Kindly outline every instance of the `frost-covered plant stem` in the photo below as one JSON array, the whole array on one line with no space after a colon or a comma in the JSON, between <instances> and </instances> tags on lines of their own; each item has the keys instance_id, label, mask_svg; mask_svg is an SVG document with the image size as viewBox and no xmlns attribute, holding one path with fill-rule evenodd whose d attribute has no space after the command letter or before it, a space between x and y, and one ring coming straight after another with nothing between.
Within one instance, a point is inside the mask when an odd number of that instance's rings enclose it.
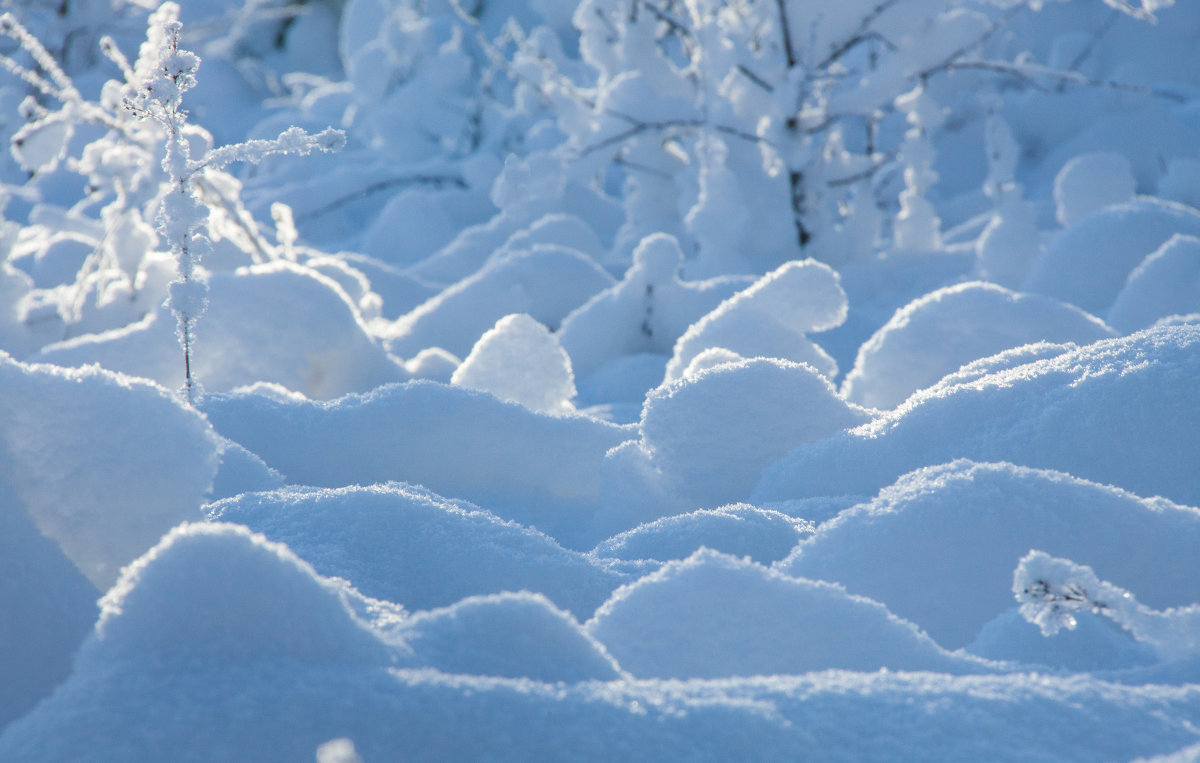
<instances>
[{"instance_id":1,"label":"frost-covered plant stem","mask_svg":"<svg viewBox=\"0 0 1200 763\"><path fill-rule=\"evenodd\" d=\"M1166 659L1179 659L1200 654L1200 605L1157 611L1139 603L1130 592L1100 579L1091 568L1038 551L1032 551L1020 561L1014 573L1013 590L1024 618L1039 627L1045 636L1053 635L1062 628L1073 629L1076 625L1075 612L1090 611L1110 618L1136 639L1151 646Z\"/></svg>"},{"instance_id":2,"label":"frost-covered plant stem","mask_svg":"<svg viewBox=\"0 0 1200 763\"><path fill-rule=\"evenodd\" d=\"M254 140L207 151L198 159L192 160L187 125L187 112L182 109L182 95L195 84L200 57L178 47L182 26L178 19L179 7L173 3L165 3L152 15L148 44L157 42L157 60L152 70L145 73L135 96L127 101L127 108L141 118L154 120L163 128L165 135L162 165L169 181L156 219L158 228L177 264L178 279L170 285L169 304L178 321L177 331L184 355L185 377L183 392L189 404L193 404L199 388L192 372L192 346L195 324L206 308L208 287L199 265L211 246L207 237L208 209L201 197L198 175L207 169L220 169L235 161L259 162L268 155L290 153L307 154L315 150L336 151L345 143L341 131L327 130L313 137L295 126L272 140Z\"/></svg>"}]
</instances>

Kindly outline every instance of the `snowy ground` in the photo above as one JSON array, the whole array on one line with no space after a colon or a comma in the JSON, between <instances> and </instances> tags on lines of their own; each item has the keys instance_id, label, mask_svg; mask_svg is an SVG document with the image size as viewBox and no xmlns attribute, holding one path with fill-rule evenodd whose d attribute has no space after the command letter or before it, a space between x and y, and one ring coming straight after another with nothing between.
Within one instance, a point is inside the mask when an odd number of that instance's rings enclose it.
<instances>
[{"instance_id":1,"label":"snowy ground","mask_svg":"<svg viewBox=\"0 0 1200 763\"><path fill-rule=\"evenodd\" d=\"M1200 760L1200 10L1168 0L942 0L718 3L707 0L300 0L74 3L11 1L1 25L0 138L11 145L0 180L0 761L549 759Z\"/></svg>"}]
</instances>

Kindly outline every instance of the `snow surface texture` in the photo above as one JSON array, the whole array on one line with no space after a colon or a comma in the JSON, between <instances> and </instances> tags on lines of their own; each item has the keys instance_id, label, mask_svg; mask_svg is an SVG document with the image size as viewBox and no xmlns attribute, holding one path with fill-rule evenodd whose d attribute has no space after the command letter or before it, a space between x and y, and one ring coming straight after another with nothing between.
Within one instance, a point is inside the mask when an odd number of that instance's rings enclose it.
<instances>
[{"instance_id":1,"label":"snow surface texture","mask_svg":"<svg viewBox=\"0 0 1200 763\"><path fill-rule=\"evenodd\" d=\"M356 0L114 3L8 3L0 28L0 250L0 761L777 760L1196 760L1200 709L1200 132L1200 11L1168 0L842 0L838 3Z\"/></svg>"},{"instance_id":2,"label":"snow surface texture","mask_svg":"<svg viewBox=\"0 0 1200 763\"><path fill-rule=\"evenodd\" d=\"M911 469L964 457L979 461L1006 461L1032 467L1048 468L1147 495L1160 495L1190 505L1200 505L1200 489L1192 467L1200 450L1200 431L1193 425L1200 415L1200 390L1194 382L1200 372L1200 322L1168 323L1127 337L1104 340L1051 357L1006 368L960 383L951 378L912 397L903 406L867 425L793 451L766 471L754 493L755 501L877 491Z\"/></svg>"}]
</instances>

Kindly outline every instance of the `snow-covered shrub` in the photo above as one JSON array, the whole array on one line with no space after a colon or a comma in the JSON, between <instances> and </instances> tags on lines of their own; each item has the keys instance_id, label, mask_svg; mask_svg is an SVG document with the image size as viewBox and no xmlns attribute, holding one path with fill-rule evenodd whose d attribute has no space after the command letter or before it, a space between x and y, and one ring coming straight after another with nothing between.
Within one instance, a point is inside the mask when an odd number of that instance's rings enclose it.
<instances>
[{"instance_id":1,"label":"snow-covered shrub","mask_svg":"<svg viewBox=\"0 0 1200 763\"><path fill-rule=\"evenodd\" d=\"M6 58L6 66L45 96L59 100L63 107L54 113L31 107L29 123L13 137L13 153L30 170L52 170L63 157L77 124L99 125L110 130L106 141L89 143L79 170L99 169L109 160L109 178L116 197L105 209L111 228L121 225L129 231L130 245L148 248L155 243L140 225L140 212L135 209L126 216L126 188L142 185L157 200L156 224L175 262L178 278L169 285L169 304L176 317L185 366L184 395L192 403L196 389L191 368L191 348L195 322L205 310L207 289L200 262L212 249L207 230L209 213L200 178L210 170L218 172L234 161L258 162L268 155L339 150L345 137L332 128L312 137L295 126L272 140L253 140L212 150L204 133L189 129L181 99L195 84L200 57L179 47L181 28L178 4L167 2L150 16L147 38L132 68L109 38L102 40L103 51L124 71L125 83L106 87L107 102L88 103L37 40L10 14L0 18L0 31L18 40L48 73L49 79ZM132 284L136 253L116 253L116 263ZM144 163L156 154L161 155L162 176L147 175ZM95 155L110 147L120 153L95 163ZM118 175L135 175L128 183ZM192 158L194 142L198 158Z\"/></svg>"}]
</instances>

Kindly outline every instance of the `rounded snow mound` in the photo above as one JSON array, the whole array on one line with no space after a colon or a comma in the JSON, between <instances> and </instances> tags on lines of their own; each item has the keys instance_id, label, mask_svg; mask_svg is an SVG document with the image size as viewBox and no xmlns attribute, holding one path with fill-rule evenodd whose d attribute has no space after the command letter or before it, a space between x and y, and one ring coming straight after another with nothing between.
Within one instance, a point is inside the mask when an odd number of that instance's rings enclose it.
<instances>
[{"instance_id":1,"label":"rounded snow mound","mask_svg":"<svg viewBox=\"0 0 1200 763\"><path fill-rule=\"evenodd\" d=\"M826 352L804 335L833 328L845 321L849 307L837 273L822 263L810 259L786 263L728 299L691 326L677 341L663 381L669 382L680 378L695 356L709 348L722 347L744 357L769 357L810 364L827 377L837 375L837 364Z\"/></svg>"},{"instance_id":2,"label":"rounded snow mound","mask_svg":"<svg viewBox=\"0 0 1200 763\"><path fill-rule=\"evenodd\" d=\"M777 567L785 574L838 581L850 591L882 602L899 616L915 622L947 648L968 645L984 625L1014 605L1011 572L1032 547L1091 566L1105 579L1137 591L1147 604L1161 608L1200 601L1200 511L1159 498L1140 498L1130 493L1053 471L1024 468L1002 463L983 464L962 460L908 473L870 502L848 509L819 528Z\"/></svg>"},{"instance_id":3,"label":"rounded snow mound","mask_svg":"<svg viewBox=\"0 0 1200 763\"><path fill-rule=\"evenodd\" d=\"M1140 197L1127 203L1106 207L1094 212L1056 236L1035 263L1022 290L1045 295L1072 304L1102 317L1118 296L1129 275L1140 262L1175 234L1200 236L1200 212L1184 205L1147 197Z\"/></svg>"},{"instance_id":4,"label":"rounded snow mound","mask_svg":"<svg viewBox=\"0 0 1200 763\"><path fill-rule=\"evenodd\" d=\"M849 594L836 584L789 577L754 563L705 549L617 591L585 626L632 675L639 677L696 678L803 673L827 669L873 671L885 667L891 670L929 670L951 673L990 671L990 665L947 653L910 623L900 620L877 602Z\"/></svg>"},{"instance_id":5,"label":"rounded snow mound","mask_svg":"<svg viewBox=\"0 0 1200 763\"><path fill-rule=\"evenodd\" d=\"M987 363L965 375L956 375L914 395L903 405L865 426L798 448L766 469L750 500L757 504L817 496L873 494L911 470L964 458L979 462L1004 462L1059 471L1145 495L1161 495L1181 503L1200 506L1200 486L1194 476L1200 453L1200 386L1200 322L1181 318L1126 337L1104 340L1071 350L1043 344L1037 351ZM1023 356L1031 361L1013 366Z\"/></svg>"},{"instance_id":6,"label":"rounded snow mound","mask_svg":"<svg viewBox=\"0 0 1200 763\"><path fill-rule=\"evenodd\" d=\"M1020 294L990 283L970 282L941 289L921 297L900 310L860 348L854 367L846 376L842 390L848 400L868 407L891 409L919 389L927 387L969 362L1037 341L1086 344L1115 335L1102 321L1075 307L1038 295Z\"/></svg>"},{"instance_id":7,"label":"rounded snow mound","mask_svg":"<svg viewBox=\"0 0 1200 763\"><path fill-rule=\"evenodd\" d=\"M1134 269L1109 312L1109 322L1118 330L1130 332L1148 327L1162 318L1174 315L1186 315L1200 312L1200 239L1195 236L1175 235Z\"/></svg>"},{"instance_id":8,"label":"rounded snow mound","mask_svg":"<svg viewBox=\"0 0 1200 763\"><path fill-rule=\"evenodd\" d=\"M576 411L572 401L576 393L570 357L547 328L527 314L512 314L502 318L489 330L482 335L467 357L451 377L451 384L490 393L501 399L518 403L534 411L554 415L566 415Z\"/></svg>"},{"instance_id":9,"label":"rounded snow mound","mask_svg":"<svg viewBox=\"0 0 1200 763\"><path fill-rule=\"evenodd\" d=\"M519 592L466 598L451 607L414 614L397 633L414 651L418 662L446 673L531 679L546 682L576 682L590 680L616 680L622 676L619 668L603 647L584 631L573 617L557 608L539 593Z\"/></svg>"},{"instance_id":10,"label":"rounded snow mound","mask_svg":"<svg viewBox=\"0 0 1200 763\"><path fill-rule=\"evenodd\" d=\"M364 594L419 610L446 606L468 596L522 590L538 592L579 617L589 617L625 578L593 565L583 554L567 550L543 533L501 519L467 502L446 499L423 489L398 483L330 489L294 488L239 496L210 505L210 519L241 524L287 546L310 562L323 575L345 578Z\"/></svg>"},{"instance_id":11,"label":"rounded snow mound","mask_svg":"<svg viewBox=\"0 0 1200 763\"><path fill-rule=\"evenodd\" d=\"M801 539L812 532L811 524L776 511L758 508L747 504L736 504L657 519L620 534L601 543L592 552L594 556L632 561L643 560L667 561L686 558L703 547L738 556L746 556L759 563L767 564L784 558Z\"/></svg>"},{"instance_id":12,"label":"rounded snow mound","mask_svg":"<svg viewBox=\"0 0 1200 763\"><path fill-rule=\"evenodd\" d=\"M641 424L644 445L653 461L684 495L698 503L713 506L745 499L765 468L793 448L864 422L869 414L839 397L826 377L809 365L773 359L757 358L736 363L722 364L654 390L645 401Z\"/></svg>"},{"instance_id":13,"label":"rounded snow mound","mask_svg":"<svg viewBox=\"0 0 1200 763\"><path fill-rule=\"evenodd\" d=\"M167 534L155 547L125 569L117 583L101 600L101 613L92 636L80 652L80 661L102 665L124 660L179 664L180 670L201 660L224 663L287 659L304 664L385 665L390 662L389 648L352 613L347 601L355 595L345 582L324 579L288 549L240 526L221 524L184 524Z\"/></svg>"}]
</instances>

